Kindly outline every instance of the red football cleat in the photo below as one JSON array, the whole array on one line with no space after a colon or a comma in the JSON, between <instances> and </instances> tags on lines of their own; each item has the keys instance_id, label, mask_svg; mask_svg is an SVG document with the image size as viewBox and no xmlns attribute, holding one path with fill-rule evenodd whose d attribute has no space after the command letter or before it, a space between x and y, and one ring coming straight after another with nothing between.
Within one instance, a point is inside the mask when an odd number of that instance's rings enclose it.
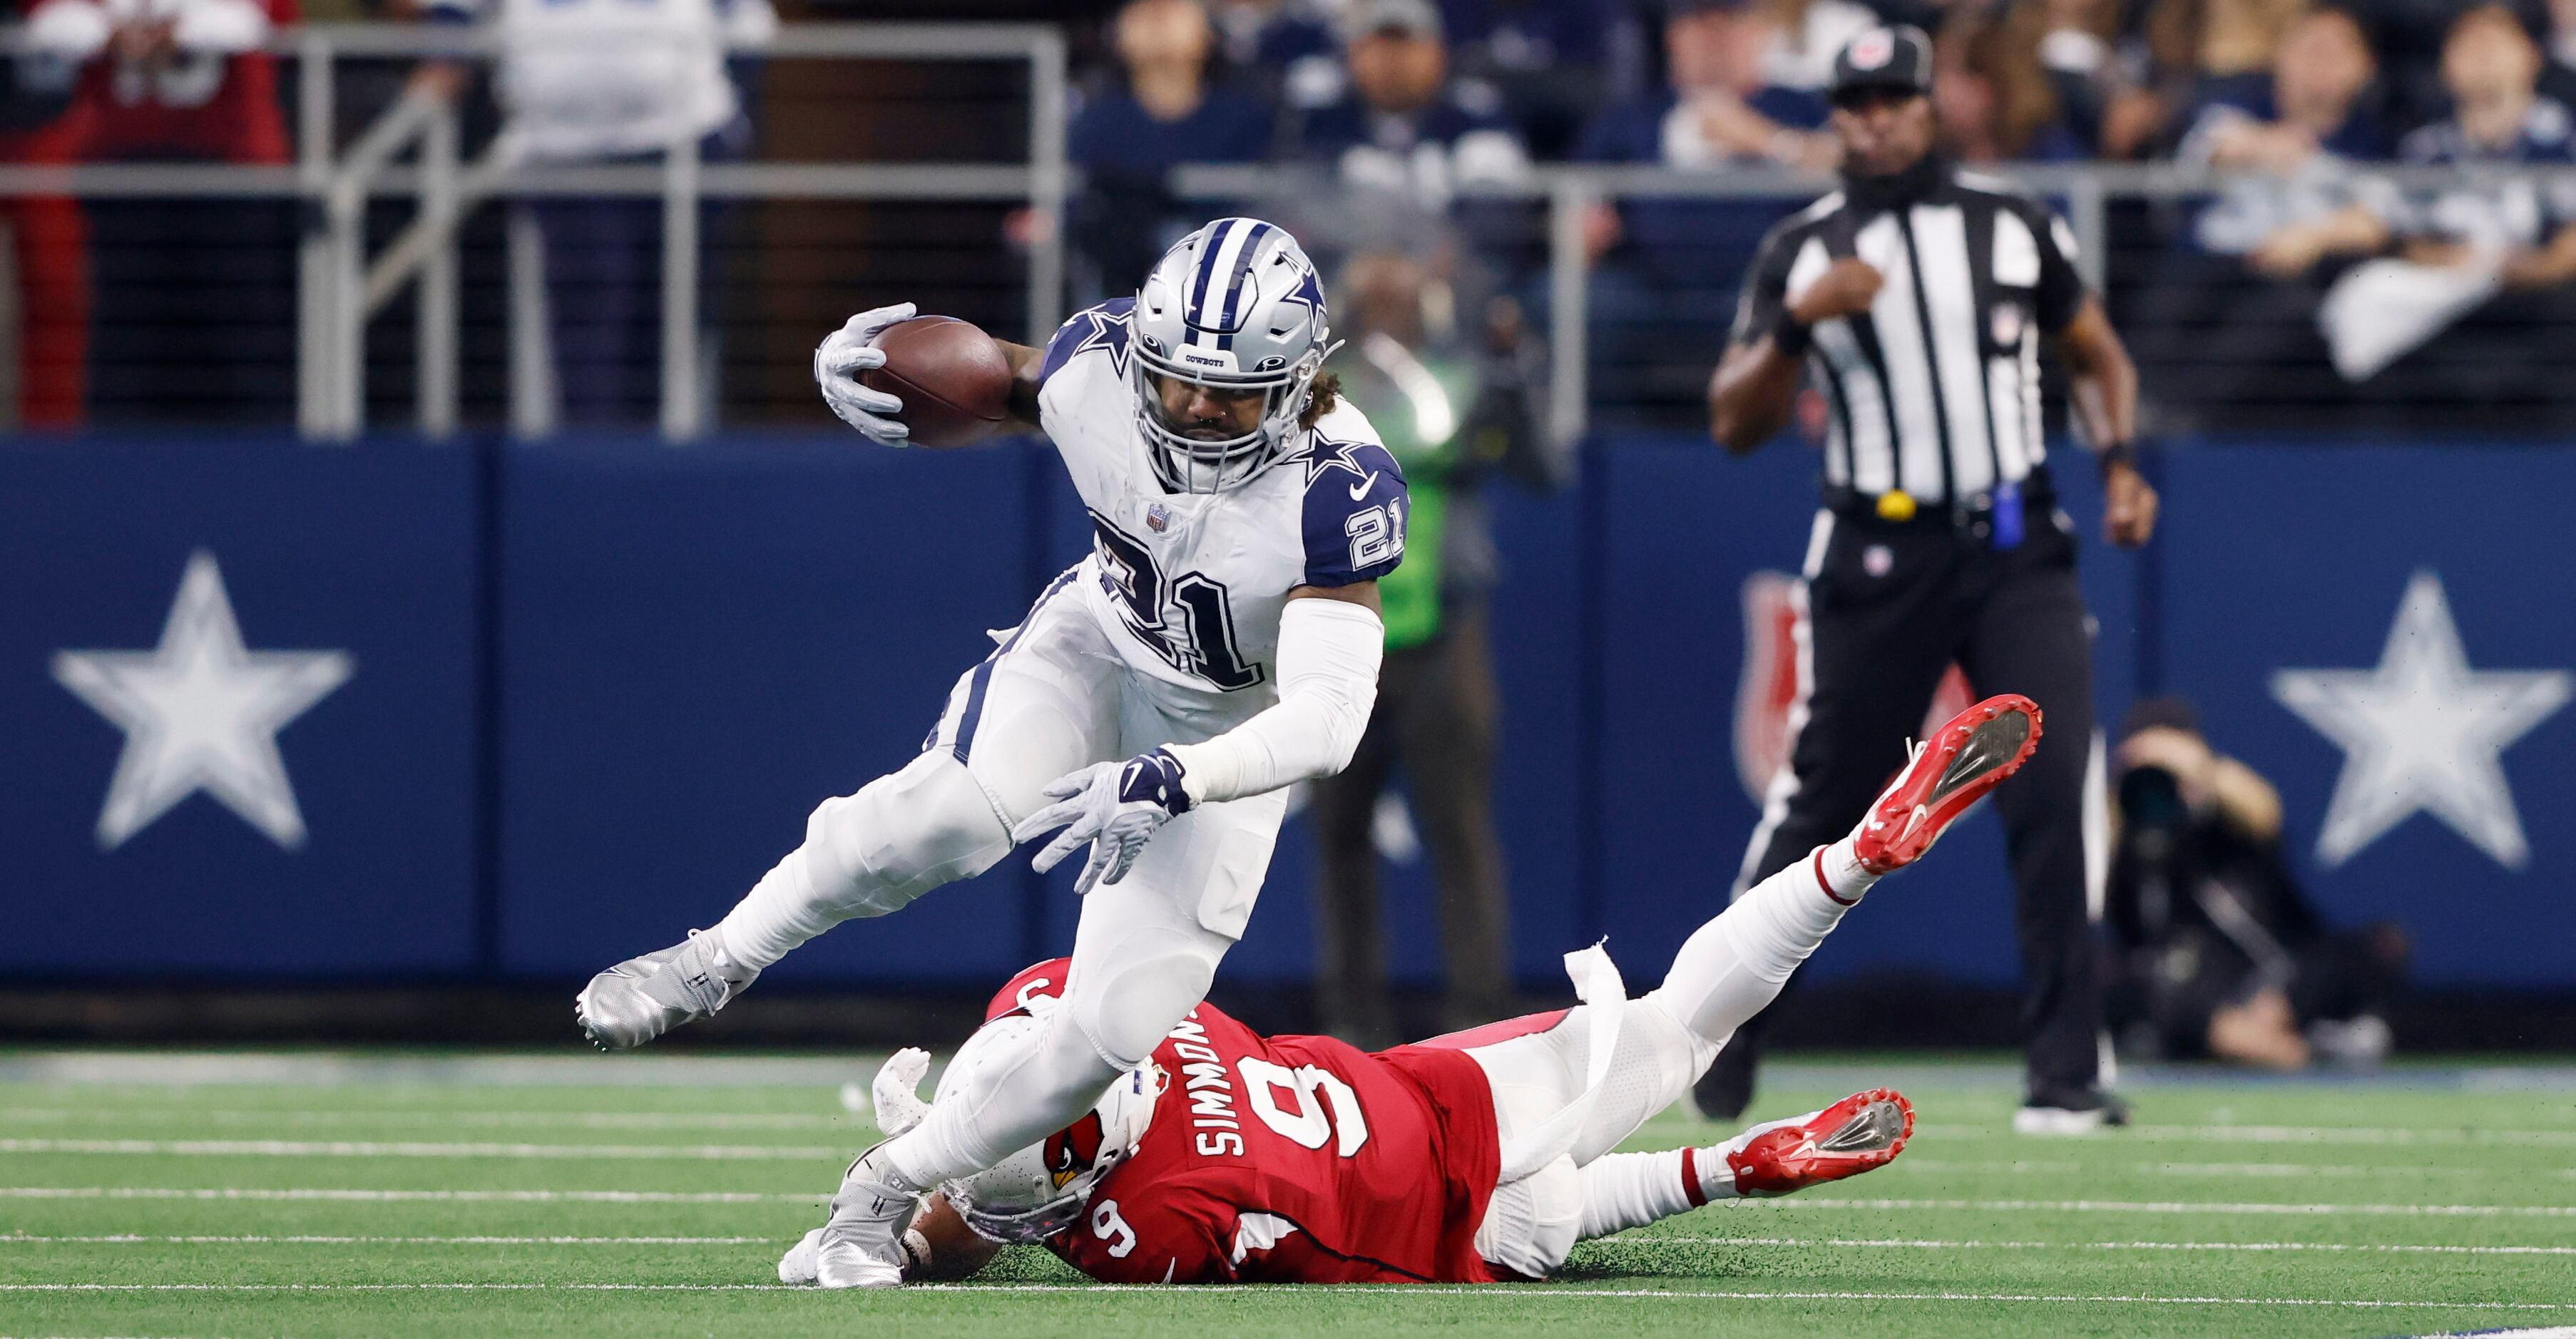
<instances>
[{"instance_id":1,"label":"red football cleat","mask_svg":"<svg viewBox=\"0 0 2576 1339\"><path fill-rule=\"evenodd\" d=\"M2029 759L2042 733L2042 712L2029 698L2008 694L1987 698L1955 716L1916 749L1913 756L1871 808L1853 835L1854 856L1870 873L1885 874L1919 859L1953 821Z\"/></svg>"},{"instance_id":2,"label":"red football cleat","mask_svg":"<svg viewBox=\"0 0 2576 1339\"><path fill-rule=\"evenodd\" d=\"M1874 1089L1850 1096L1817 1113L1759 1130L1726 1156L1739 1196L1775 1196L1850 1177L1887 1164L1901 1152L1912 1132L1914 1117L1910 1102L1893 1089Z\"/></svg>"}]
</instances>

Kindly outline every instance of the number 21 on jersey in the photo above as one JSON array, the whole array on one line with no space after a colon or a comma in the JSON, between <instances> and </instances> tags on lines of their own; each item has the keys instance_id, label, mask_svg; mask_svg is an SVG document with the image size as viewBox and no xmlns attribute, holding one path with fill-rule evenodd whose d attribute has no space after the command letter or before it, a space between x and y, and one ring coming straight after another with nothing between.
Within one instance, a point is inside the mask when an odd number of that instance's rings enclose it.
<instances>
[{"instance_id":1,"label":"number 21 on jersey","mask_svg":"<svg viewBox=\"0 0 2576 1339\"><path fill-rule=\"evenodd\" d=\"M1148 549L1095 512L1093 518L1096 544L1110 588L1131 631L1175 667L1229 692L1254 686L1265 680L1261 666L1245 664L1237 646L1228 588L1197 571L1167 577Z\"/></svg>"}]
</instances>

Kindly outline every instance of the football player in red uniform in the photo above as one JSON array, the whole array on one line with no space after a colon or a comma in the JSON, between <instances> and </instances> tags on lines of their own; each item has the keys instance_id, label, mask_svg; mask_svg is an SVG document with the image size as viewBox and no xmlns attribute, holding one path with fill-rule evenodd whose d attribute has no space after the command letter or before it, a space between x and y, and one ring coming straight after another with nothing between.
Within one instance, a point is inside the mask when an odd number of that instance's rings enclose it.
<instances>
[{"instance_id":1,"label":"football player in red uniform","mask_svg":"<svg viewBox=\"0 0 2576 1339\"><path fill-rule=\"evenodd\" d=\"M1581 1004L1373 1054L1328 1037L1264 1037L1202 1003L1080 1121L985 1172L942 1186L903 1234L910 1279L965 1277L1008 1242L1041 1242L1085 1274L1106 1282L1479 1282L1546 1277L1576 1244L1727 1198L1784 1194L1886 1165L1912 1132L1912 1107L1892 1090L1864 1091L1806 1116L1754 1127L1716 1146L1624 1154L1610 1150L1688 1089L1738 1024L1761 1008L1876 878L1916 860L1951 822L2028 759L2040 736L2040 710L2026 698L2002 695L1963 711L1917 750L1853 834L1760 885L1689 937L1661 986L1633 1001L1599 946L1568 956ZM954 1057L942 1089L982 1066L1014 1063L1061 991L1069 959L1027 968L994 998L986 1023ZM927 1054L909 1049L889 1061L876 1080L879 1121L891 1134L920 1119ZM820 1228L780 1261L781 1280L813 1283Z\"/></svg>"}]
</instances>

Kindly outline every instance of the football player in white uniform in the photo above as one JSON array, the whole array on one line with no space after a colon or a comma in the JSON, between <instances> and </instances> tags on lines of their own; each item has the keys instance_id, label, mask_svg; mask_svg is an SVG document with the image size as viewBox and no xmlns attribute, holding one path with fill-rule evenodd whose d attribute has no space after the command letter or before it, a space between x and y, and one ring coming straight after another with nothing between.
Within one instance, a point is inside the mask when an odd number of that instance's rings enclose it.
<instances>
[{"instance_id":1,"label":"football player in white uniform","mask_svg":"<svg viewBox=\"0 0 2576 1339\"><path fill-rule=\"evenodd\" d=\"M959 679L924 751L906 767L813 811L805 838L713 929L599 974L578 998L581 1023L602 1047L628 1048L716 1010L786 952L848 917L887 915L939 885L983 872L1021 841L1056 833L1033 862L1042 871L1090 844L1076 888L1084 897L1063 1004L1008 1062L981 1067L971 1091L943 1092L924 1122L851 1164L822 1240L817 1272L826 1286L893 1286L902 1260L898 1235L929 1188L981 1170L1076 1119L1203 999L1221 956L1242 933L1267 868L1290 784L1345 767L1371 713L1383 639L1376 582L1400 562L1409 507L1403 476L1363 416L1317 378L1332 343L1315 265L1282 228L1230 217L1191 233L1162 259L1137 294L1075 314L1042 349L1003 345L1017 373L1014 407L1054 441L1094 522L1094 551L1054 581L991 657ZM900 401L853 378L885 361L875 336L914 313L906 304L859 314L818 348L814 370L834 411L872 440L901 445Z\"/></svg>"}]
</instances>

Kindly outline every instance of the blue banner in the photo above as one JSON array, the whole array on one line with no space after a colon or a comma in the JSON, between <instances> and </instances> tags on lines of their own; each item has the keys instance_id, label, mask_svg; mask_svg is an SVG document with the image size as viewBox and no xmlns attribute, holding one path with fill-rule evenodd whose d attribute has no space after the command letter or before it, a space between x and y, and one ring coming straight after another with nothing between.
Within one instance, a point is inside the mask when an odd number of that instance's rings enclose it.
<instances>
[{"instance_id":1,"label":"blue banner","mask_svg":"<svg viewBox=\"0 0 2576 1339\"><path fill-rule=\"evenodd\" d=\"M0 966L54 980L570 979L714 921L800 836L809 810L910 758L955 680L1087 541L1082 509L1042 444L955 453L854 450L845 438L668 448L625 438L537 446L308 448L280 440L92 441L0 451L0 883L15 914ZM2546 509L2576 489L2576 454L2499 448L2192 445L2167 454L2165 538L2145 557L2102 548L2089 468L2061 471L2097 629L2098 716L2113 724L2143 685L2192 697L2214 742L2278 783L2301 877L2333 920L2396 919L2415 937L2422 981L2576 987L2576 889L2547 856L2575 776L2576 566L2557 553ZM1505 575L1492 612L1505 716L1497 790L1522 978L1550 985L1561 953L1603 934L1642 984L1726 897L1784 742L1786 593L1813 520L1814 453L1782 444L1746 460L1669 436L1593 442L1581 486L1554 497L1496 494ZM885 920L843 928L773 969L781 983L973 987L1069 943L1076 902L1017 858ZM2017 970L1999 829L1983 814L1846 924L1814 963L1823 977L1896 970L2000 984ZM1312 965L1311 831L1293 818L1230 979L1301 981ZM1438 939L1428 872L1419 859L1387 865L1388 939L1400 977L1436 980Z\"/></svg>"},{"instance_id":2,"label":"blue banner","mask_svg":"<svg viewBox=\"0 0 2576 1339\"><path fill-rule=\"evenodd\" d=\"M372 977L461 973L475 969L476 458L468 451L380 443L362 449L310 448L283 441L94 439L0 449L0 805L0 883L9 917L0 963L19 976Z\"/></svg>"}]
</instances>

